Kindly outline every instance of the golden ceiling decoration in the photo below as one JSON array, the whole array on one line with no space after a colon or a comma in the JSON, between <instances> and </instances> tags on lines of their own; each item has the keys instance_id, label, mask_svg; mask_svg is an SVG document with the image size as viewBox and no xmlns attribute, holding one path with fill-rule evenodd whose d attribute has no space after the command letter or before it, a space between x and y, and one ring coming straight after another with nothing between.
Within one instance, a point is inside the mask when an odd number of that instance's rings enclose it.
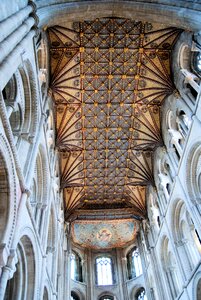
<instances>
[{"instance_id":1,"label":"golden ceiling decoration","mask_svg":"<svg viewBox=\"0 0 201 300\"><path fill-rule=\"evenodd\" d=\"M160 25L133 21L127 19L111 18L104 18L91 21L69 23L66 27L56 26L48 28L50 47L51 75L51 91L56 107L57 146L61 153L61 185L64 190L64 195L66 207L66 216L70 215L77 209L87 210L99 208L120 208L130 209L137 218L142 218L146 216L145 198L147 185L154 184L152 165L153 150L162 143L160 124L160 107L165 97L174 91L174 86L171 79L170 68L170 59L173 46L181 30L172 27L166 28Z\"/></svg>"}]
</instances>

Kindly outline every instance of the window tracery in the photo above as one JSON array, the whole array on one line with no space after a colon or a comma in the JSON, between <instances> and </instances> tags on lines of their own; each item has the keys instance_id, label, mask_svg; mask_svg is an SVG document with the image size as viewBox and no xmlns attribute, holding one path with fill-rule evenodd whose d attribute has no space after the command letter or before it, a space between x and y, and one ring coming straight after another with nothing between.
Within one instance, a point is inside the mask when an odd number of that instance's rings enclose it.
<instances>
[{"instance_id":1,"label":"window tracery","mask_svg":"<svg viewBox=\"0 0 201 300\"><path fill-rule=\"evenodd\" d=\"M142 267L140 255L139 250L137 247L135 247L128 253L127 258L127 259L128 278L131 279L132 279L141 275L142 273Z\"/></svg>"},{"instance_id":2,"label":"window tracery","mask_svg":"<svg viewBox=\"0 0 201 300\"><path fill-rule=\"evenodd\" d=\"M97 285L110 285L114 284L113 273L113 269L112 260L110 257L106 256L104 256L96 258L96 281Z\"/></svg>"},{"instance_id":3,"label":"window tracery","mask_svg":"<svg viewBox=\"0 0 201 300\"><path fill-rule=\"evenodd\" d=\"M147 296L146 295L145 290L143 287L139 289L135 296L135 300L147 300Z\"/></svg>"}]
</instances>

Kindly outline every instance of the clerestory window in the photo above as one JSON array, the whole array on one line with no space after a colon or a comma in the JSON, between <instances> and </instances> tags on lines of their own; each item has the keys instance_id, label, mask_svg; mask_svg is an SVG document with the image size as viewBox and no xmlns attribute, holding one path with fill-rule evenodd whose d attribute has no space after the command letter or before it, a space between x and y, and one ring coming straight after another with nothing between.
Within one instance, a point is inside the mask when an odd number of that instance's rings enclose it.
<instances>
[{"instance_id":1,"label":"clerestory window","mask_svg":"<svg viewBox=\"0 0 201 300\"><path fill-rule=\"evenodd\" d=\"M101 297L100 296L99 300L114 300L114 297L109 295L105 295Z\"/></svg>"},{"instance_id":2,"label":"clerestory window","mask_svg":"<svg viewBox=\"0 0 201 300\"><path fill-rule=\"evenodd\" d=\"M113 272L112 259L109 257L108 257L102 256L104 257L100 257L96 258L96 281L97 285L110 285L114 284L113 276Z\"/></svg>"},{"instance_id":3,"label":"clerestory window","mask_svg":"<svg viewBox=\"0 0 201 300\"><path fill-rule=\"evenodd\" d=\"M141 275L142 273L142 267L141 260L138 248L136 247L135 247L128 253L127 258L127 263L128 275L128 279L132 279Z\"/></svg>"},{"instance_id":4,"label":"clerestory window","mask_svg":"<svg viewBox=\"0 0 201 300\"><path fill-rule=\"evenodd\" d=\"M147 300L147 297L145 293L145 289L144 288L140 288L136 294L135 299L136 300Z\"/></svg>"},{"instance_id":5,"label":"clerestory window","mask_svg":"<svg viewBox=\"0 0 201 300\"><path fill-rule=\"evenodd\" d=\"M71 279L82 282L83 281L82 274L82 268L81 259L77 253L73 252L71 256Z\"/></svg>"}]
</instances>

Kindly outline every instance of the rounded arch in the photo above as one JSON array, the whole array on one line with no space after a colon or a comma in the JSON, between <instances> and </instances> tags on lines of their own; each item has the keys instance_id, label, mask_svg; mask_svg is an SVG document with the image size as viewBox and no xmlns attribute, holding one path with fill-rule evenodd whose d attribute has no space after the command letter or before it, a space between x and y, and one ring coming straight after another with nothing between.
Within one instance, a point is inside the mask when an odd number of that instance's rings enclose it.
<instances>
[{"instance_id":1,"label":"rounded arch","mask_svg":"<svg viewBox=\"0 0 201 300\"><path fill-rule=\"evenodd\" d=\"M169 4L165 4L162 0L150 3L150 1L143 1L143 3L137 3L134 1L127 3L123 1L113 2L101 2L95 3L92 1L88 1L87 3L83 3L83 2L79 4L79 10L74 3L62 3L62 11L61 9L61 5L56 5L47 7L43 5L42 7L38 6L39 25L43 26L47 25L48 26L58 23L60 24L68 19L69 21L78 20L82 20L84 15L84 18L89 20L94 17L94 15L98 18L116 16L114 17L129 18L133 18L133 16L138 16L138 20L142 20L150 22L156 22L168 25L169 26L171 19L171 25L173 26L194 30L200 30L201 20L201 14L198 10L194 10L189 4L189 7L183 7L174 3L174 5ZM183 13L181 17L181 7L183 9ZM162 5L158 5L161 3ZM185 14L185 18L183 17Z\"/></svg>"},{"instance_id":2,"label":"rounded arch","mask_svg":"<svg viewBox=\"0 0 201 300\"><path fill-rule=\"evenodd\" d=\"M175 299L177 296L180 290L180 284L178 274L178 269L174 254L171 249L169 239L168 237L164 235L161 241L161 248L160 246L161 251L160 255L165 278L165 280L167 280L169 284L168 287L169 288L168 290L170 294L171 299Z\"/></svg>"},{"instance_id":3,"label":"rounded arch","mask_svg":"<svg viewBox=\"0 0 201 300\"><path fill-rule=\"evenodd\" d=\"M179 254L179 258L181 258L181 262L187 277L197 264L200 259L200 251L201 247L199 239L191 217L188 211L184 202L180 199L175 201L172 210L172 227L173 237Z\"/></svg>"},{"instance_id":4,"label":"rounded arch","mask_svg":"<svg viewBox=\"0 0 201 300\"><path fill-rule=\"evenodd\" d=\"M127 257L127 269L128 279L132 279L137 277L141 275L142 273L142 268L141 259L138 247L136 246L134 246L127 254L126 259Z\"/></svg>"},{"instance_id":5,"label":"rounded arch","mask_svg":"<svg viewBox=\"0 0 201 300\"><path fill-rule=\"evenodd\" d=\"M16 261L15 270L11 279L7 283L4 300L24 299L28 299L33 300L36 296L36 260L34 248L33 243L27 234L21 236L21 237L17 244L16 251Z\"/></svg>"},{"instance_id":6,"label":"rounded arch","mask_svg":"<svg viewBox=\"0 0 201 300\"><path fill-rule=\"evenodd\" d=\"M28 74L30 85L31 104L31 116L30 114L31 119L30 130L33 136L36 134L39 122L39 98L37 92L37 82L36 78L31 62L28 60L27 59L24 63L25 66Z\"/></svg>"},{"instance_id":7,"label":"rounded arch","mask_svg":"<svg viewBox=\"0 0 201 300\"><path fill-rule=\"evenodd\" d=\"M196 274L193 280L192 291L192 299L197 300L199 300L201 297L201 272L200 272L196 273Z\"/></svg>"},{"instance_id":8,"label":"rounded arch","mask_svg":"<svg viewBox=\"0 0 201 300\"><path fill-rule=\"evenodd\" d=\"M0 133L0 243L6 245L7 248L9 248L11 244L13 235L15 228L16 224L17 208L17 191L16 174L13 159L9 145L5 137Z\"/></svg>"},{"instance_id":9,"label":"rounded arch","mask_svg":"<svg viewBox=\"0 0 201 300\"><path fill-rule=\"evenodd\" d=\"M201 204L201 144L200 142L196 142L189 150L189 155L187 159L186 178L186 184L189 194L190 198L193 203ZM197 140L201 140L198 137Z\"/></svg>"},{"instance_id":10,"label":"rounded arch","mask_svg":"<svg viewBox=\"0 0 201 300\"><path fill-rule=\"evenodd\" d=\"M43 145L40 145L38 149L38 154L37 154L35 167L34 178L32 179L30 201L32 208L33 215L35 220L38 231L41 237L45 238L45 234L43 229L44 227L46 213L46 209L48 205L48 185L49 181L48 166L47 156Z\"/></svg>"},{"instance_id":11,"label":"rounded arch","mask_svg":"<svg viewBox=\"0 0 201 300\"><path fill-rule=\"evenodd\" d=\"M104 286L111 285L115 284L116 280L115 276L114 263L114 256L111 255L106 253L104 253L102 254L96 255L94 259L95 259L95 282L96 284L101 286L102 285Z\"/></svg>"},{"instance_id":12,"label":"rounded arch","mask_svg":"<svg viewBox=\"0 0 201 300\"><path fill-rule=\"evenodd\" d=\"M139 292L141 288L145 288L139 283L137 283L133 288L131 291L130 295L130 299L135 300L136 298L135 299L137 292L138 294L138 290Z\"/></svg>"},{"instance_id":13,"label":"rounded arch","mask_svg":"<svg viewBox=\"0 0 201 300\"><path fill-rule=\"evenodd\" d=\"M73 249L71 253L71 279L81 282L83 282L83 273L82 262L82 258L79 253L75 250Z\"/></svg>"},{"instance_id":14,"label":"rounded arch","mask_svg":"<svg viewBox=\"0 0 201 300\"><path fill-rule=\"evenodd\" d=\"M83 294L79 289L75 288L73 288L73 290L71 292L71 297L78 297L76 298L72 298L72 300L85 300L85 298Z\"/></svg>"},{"instance_id":15,"label":"rounded arch","mask_svg":"<svg viewBox=\"0 0 201 300\"><path fill-rule=\"evenodd\" d=\"M117 299L114 294L108 291L104 291L106 292L103 292L99 295L98 300L116 300Z\"/></svg>"}]
</instances>

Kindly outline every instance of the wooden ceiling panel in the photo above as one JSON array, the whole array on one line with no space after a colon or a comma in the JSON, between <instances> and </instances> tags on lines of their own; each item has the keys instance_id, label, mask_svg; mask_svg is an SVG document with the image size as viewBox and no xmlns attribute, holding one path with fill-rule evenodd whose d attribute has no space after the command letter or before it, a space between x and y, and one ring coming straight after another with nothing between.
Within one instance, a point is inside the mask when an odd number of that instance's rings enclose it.
<instances>
[{"instance_id":1,"label":"wooden ceiling panel","mask_svg":"<svg viewBox=\"0 0 201 300\"><path fill-rule=\"evenodd\" d=\"M69 23L66 27L56 26L48 28L48 33L50 45L51 81L50 87L56 107L56 127L57 131L56 144L61 154L61 186L64 190L66 217L74 215L86 215L90 210L95 212L97 218L113 207L114 211L103 218L110 218L121 206L122 216L129 208L129 214L138 219L146 217L146 185L154 185L153 172L153 152L155 148L162 144L160 121L160 108L165 97L171 94L175 90L171 79L170 60L174 44L181 30L173 27L166 28L160 25L116 18L104 18L91 21Z\"/></svg>"}]
</instances>

